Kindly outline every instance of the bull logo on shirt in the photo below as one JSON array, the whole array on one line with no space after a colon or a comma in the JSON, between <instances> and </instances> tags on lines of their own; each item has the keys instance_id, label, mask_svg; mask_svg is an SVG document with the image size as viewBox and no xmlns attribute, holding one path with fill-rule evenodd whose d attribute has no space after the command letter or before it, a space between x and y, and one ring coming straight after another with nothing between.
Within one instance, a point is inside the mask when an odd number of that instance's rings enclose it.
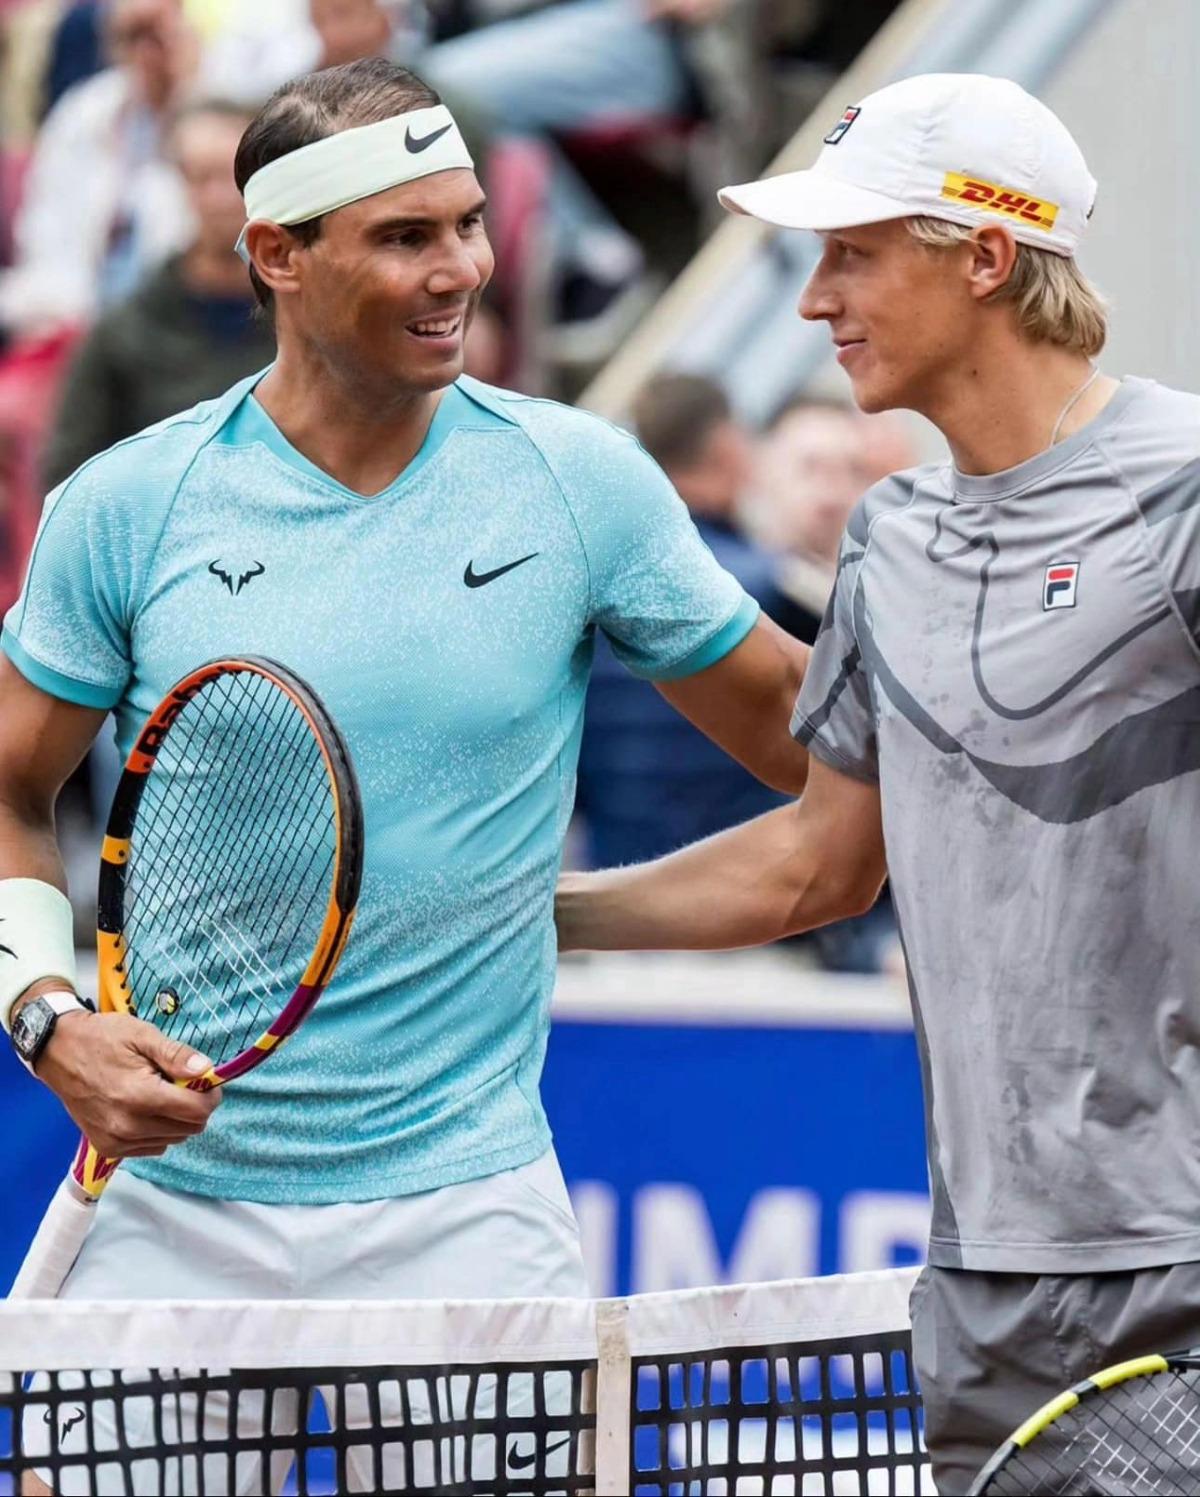
<instances>
[{"instance_id":1,"label":"bull logo on shirt","mask_svg":"<svg viewBox=\"0 0 1200 1497\"><path fill-rule=\"evenodd\" d=\"M235 572L231 572L223 568L219 558L209 564L208 571L221 580L231 595L236 597L251 580L265 572L265 566L259 561L252 562L248 570Z\"/></svg>"}]
</instances>

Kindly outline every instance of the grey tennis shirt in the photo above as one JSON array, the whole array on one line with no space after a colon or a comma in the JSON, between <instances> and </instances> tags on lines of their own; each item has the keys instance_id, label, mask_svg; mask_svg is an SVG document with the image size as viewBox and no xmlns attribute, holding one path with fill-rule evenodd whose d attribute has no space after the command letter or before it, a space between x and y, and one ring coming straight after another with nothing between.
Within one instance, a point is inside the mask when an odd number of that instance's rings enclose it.
<instances>
[{"instance_id":1,"label":"grey tennis shirt","mask_svg":"<svg viewBox=\"0 0 1200 1497\"><path fill-rule=\"evenodd\" d=\"M1016 468L980 478L928 466L894 476L868 491L849 521L833 595L796 710L792 731L827 765L880 785L888 862L907 955L925 1092L933 1204L930 1262L947 1267L1053 1273L1123 1270L1200 1258L1200 645L1200 399L1130 377L1086 429Z\"/></svg>"}]
</instances>

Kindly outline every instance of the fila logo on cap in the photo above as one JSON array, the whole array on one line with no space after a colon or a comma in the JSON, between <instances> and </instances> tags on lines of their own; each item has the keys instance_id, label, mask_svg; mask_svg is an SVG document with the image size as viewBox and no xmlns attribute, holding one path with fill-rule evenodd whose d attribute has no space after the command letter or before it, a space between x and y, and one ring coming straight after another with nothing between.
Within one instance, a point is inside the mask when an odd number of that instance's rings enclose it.
<instances>
[{"instance_id":1,"label":"fila logo on cap","mask_svg":"<svg viewBox=\"0 0 1200 1497\"><path fill-rule=\"evenodd\" d=\"M1045 571L1043 587L1043 609L1047 611L1053 609L1074 607L1076 603L1076 595L1079 570L1079 564L1074 562L1062 562L1049 565Z\"/></svg>"},{"instance_id":2,"label":"fila logo on cap","mask_svg":"<svg viewBox=\"0 0 1200 1497\"><path fill-rule=\"evenodd\" d=\"M822 138L826 145L835 145L839 143L861 112L860 106L848 106L844 112L840 120L830 132Z\"/></svg>"}]
</instances>

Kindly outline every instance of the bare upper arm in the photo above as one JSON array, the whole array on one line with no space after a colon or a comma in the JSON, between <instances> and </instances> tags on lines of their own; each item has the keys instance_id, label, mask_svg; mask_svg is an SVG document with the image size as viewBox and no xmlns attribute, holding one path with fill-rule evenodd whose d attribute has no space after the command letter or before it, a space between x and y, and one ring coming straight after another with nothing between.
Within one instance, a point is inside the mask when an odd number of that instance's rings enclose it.
<instances>
[{"instance_id":1,"label":"bare upper arm","mask_svg":"<svg viewBox=\"0 0 1200 1497\"><path fill-rule=\"evenodd\" d=\"M54 697L30 683L5 655L0 654L0 803L25 816L37 817L51 813L58 791L83 758L107 715L104 710L79 706Z\"/></svg>"},{"instance_id":2,"label":"bare upper arm","mask_svg":"<svg viewBox=\"0 0 1200 1497\"><path fill-rule=\"evenodd\" d=\"M761 613L754 627L739 644L718 662L689 676L655 683L660 692L679 712L761 780L779 790L798 795L804 787L808 755L790 736L790 717L808 661L810 650Z\"/></svg>"},{"instance_id":3,"label":"bare upper arm","mask_svg":"<svg viewBox=\"0 0 1200 1497\"><path fill-rule=\"evenodd\" d=\"M827 901L831 910L809 923L820 923L858 912L873 905L887 874L879 784L858 779L831 767L812 754L806 791L794 809L796 847L810 871L804 881L811 890L818 891L822 907Z\"/></svg>"}]
</instances>

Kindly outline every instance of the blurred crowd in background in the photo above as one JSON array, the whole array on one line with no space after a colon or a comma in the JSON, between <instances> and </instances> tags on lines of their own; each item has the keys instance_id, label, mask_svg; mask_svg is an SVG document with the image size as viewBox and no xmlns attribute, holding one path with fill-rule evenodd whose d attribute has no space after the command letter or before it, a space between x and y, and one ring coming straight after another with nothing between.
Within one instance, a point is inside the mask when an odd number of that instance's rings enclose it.
<instances>
[{"instance_id":1,"label":"blurred crowd in background","mask_svg":"<svg viewBox=\"0 0 1200 1497\"><path fill-rule=\"evenodd\" d=\"M232 249L244 216L231 169L237 143L252 114L276 87L300 72L381 54L415 68L454 109L487 190L497 274L468 341L468 372L489 382L569 400L633 329L714 225L716 186L757 175L894 8L892 0L295 0L0 0L0 610L15 598L45 493L98 451L266 366L274 355L270 323L254 317L246 271ZM901 422L797 396L759 433L739 423L720 387L697 376L663 373L640 392L630 423L675 484L714 553L786 630L813 639L832 583L840 534L851 505L871 482L916 460ZM650 686L627 675L601 640L587 708L572 858L603 866L655 856L781 803L675 714ZM60 817L82 904L91 900L91 844L114 764L107 746L69 788ZM834 969L874 972L898 960L886 900L873 915L815 935L803 949Z\"/></svg>"}]
</instances>

